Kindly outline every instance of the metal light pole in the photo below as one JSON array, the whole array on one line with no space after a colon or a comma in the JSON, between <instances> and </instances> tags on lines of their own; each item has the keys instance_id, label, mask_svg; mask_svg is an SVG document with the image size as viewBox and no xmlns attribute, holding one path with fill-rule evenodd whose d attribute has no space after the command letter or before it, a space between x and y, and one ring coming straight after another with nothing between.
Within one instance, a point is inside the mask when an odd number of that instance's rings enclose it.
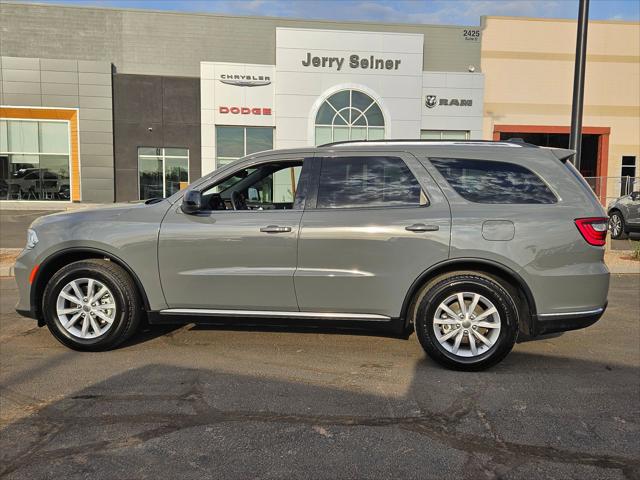
<instances>
[{"instance_id":1,"label":"metal light pole","mask_svg":"<svg viewBox=\"0 0 640 480\"><path fill-rule=\"evenodd\" d=\"M573 92L570 143L569 148L576 151L573 163L579 171L581 162L582 125L584 94L584 87L586 59L588 20L589 0L579 0L579 12L577 26L577 33L576 50L574 72L574 81Z\"/></svg>"}]
</instances>

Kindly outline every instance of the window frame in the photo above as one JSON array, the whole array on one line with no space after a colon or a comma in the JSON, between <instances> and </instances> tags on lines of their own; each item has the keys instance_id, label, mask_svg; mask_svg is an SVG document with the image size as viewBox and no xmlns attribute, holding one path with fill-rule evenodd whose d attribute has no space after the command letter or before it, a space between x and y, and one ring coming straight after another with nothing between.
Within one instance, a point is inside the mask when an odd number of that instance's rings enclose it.
<instances>
[{"instance_id":1,"label":"window frame","mask_svg":"<svg viewBox=\"0 0 640 480\"><path fill-rule=\"evenodd\" d=\"M319 146L317 138L318 127L329 128L331 132L331 139L329 143L336 142L335 135L336 128L345 128L349 136L348 140L352 140L352 129L364 128L365 137L362 141L369 141L370 134L370 130L382 132L382 139L386 139L387 127L387 121L380 103L370 94L357 88L343 88L328 95L323 99L315 113L313 121L313 127L314 145ZM379 109L382 116L383 125L369 125L369 119L366 114L374 105ZM334 112L331 123L318 123L318 116L322 108L326 103ZM353 106L353 91L363 95L372 101L364 110ZM348 92L349 101L348 105L335 107L330 100L336 96L344 92ZM348 114L346 119L341 112L345 111L356 110L360 113L353 121ZM354 123L361 118L364 118L364 125L358 125ZM337 125L336 120L339 116L346 123Z\"/></svg>"},{"instance_id":2,"label":"window frame","mask_svg":"<svg viewBox=\"0 0 640 480\"><path fill-rule=\"evenodd\" d=\"M191 183L190 176L190 149L186 147L171 146L165 147L141 146L137 146L137 174L138 200L144 200L140 198L141 194L140 173L140 158L154 159L161 158L162 160L162 180L163 198L168 198L174 195L174 194L167 196L166 175L166 159L187 159L187 185ZM170 155L166 155L166 149L177 149L186 150L187 154L186 156ZM145 148L154 149L163 153L161 154L152 155L146 154L140 154L140 150Z\"/></svg>"},{"instance_id":3,"label":"window frame","mask_svg":"<svg viewBox=\"0 0 640 480\"><path fill-rule=\"evenodd\" d=\"M38 168L40 171L40 157L46 156L57 157L61 158L66 156L68 169L69 199L37 199L31 200L31 198L10 200L6 199L1 199L1 201L14 201L23 202L42 201L46 202L57 201L70 203L74 201L74 196L75 190L73 185L74 181L73 162L72 133L71 129L72 123L71 119L49 118L27 118L8 116L2 116L0 120L5 123L5 132L6 150L0 150L0 156L7 157L7 161L10 166L13 155L38 156ZM11 150L9 143L9 122L35 122L37 125L37 134L38 151L35 152ZM63 153L56 152L56 153L41 151L41 140L40 123L57 123L66 125L66 130L67 152ZM44 181L44 177L39 177L39 181Z\"/></svg>"},{"instance_id":4,"label":"window frame","mask_svg":"<svg viewBox=\"0 0 640 480\"><path fill-rule=\"evenodd\" d=\"M308 194L310 183L310 173L314 166L315 162L312 153L304 153L297 154L275 155L267 157L261 157L248 162L242 162L235 167L227 170L223 176L215 176L209 180L198 185L194 190L202 193L231 177L241 170L252 168L271 163L292 163L302 161L302 166L294 199L291 209L249 210L202 210L195 215L208 216L215 214L241 214L245 213L254 214L259 212L260 214L275 212L303 212L307 206ZM298 193L300 193L300 200L298 200Z\"/></svg>"},{"instance_id":5,"label":"window frame","mask_svg":"<svg viewBox=\"0 0 640 480\"><path fill-rule=\"evenodd\" d=\"M310 182L310 188L307 194L307 202L306 209L329 212L368 210L387 210L410 209L420 209L430 207L432 203L427 189L425 183L421 177L428 174L424 167L421 167L416 158L406 152L390 151L363 151L348 151L337 153L329 153L325 154L318 152L315 156L315 161ZM352 157L388 157L400 159L405 165L418 183L421 189L420 199L424 198L425 203L416 205L372 205L336 207L318 207L318 194L320 187L321 168L323 159L346 158ZM423 168L424 172L420 171L419 168Z\"/></svg>"},{"instance_id":6,"label":"window frame","mask_svg":"<svg viewBox=\"0 0 640 480\"><path fill-rule=\"evenodd\" d=\"M247 153L247 129L270 129L272 134L271 137L271 150L273 150L275 146L275 126L249 125L235 125L221 124L219 125L215 125L214 135L215 147L215 166L214 170L217 170L231 163L247 156L256 154L260 152ZM234 128L243 128L243 153L240 157L218 156L218 144L217 140L218 134L218 128L227 128L225 127ZM219 164L219 160L224 160L223 164Z\"/></svg>"},{"instance_id":7,"label":"window frame","mask_svg":"<svg viewBox=\"0 0 640 480\"><path fill-rule=\"evenodd\" d=\"M450 130L427 129L420 129L420 139L428 141L430 140L437 141L453 141L451 142L460 141L466 141L470 140L471 132L468 130L456 130L448 129ZM465 134L465 139L455 139L443 138L445 133L449 132L456 132ZM428 133L426 132L439 133L439 139L429 139L423 138L423 133Z\"/></svg>"},{"instance_id":8,"label":"window frame","mask_svg":"<svg viewBox=\"0 0 640 480\"><path fill-rule=\"evenodd\" d=\"M433 157L427 157L430 165L443 183L441 185L453 192L457 197L468 204L476 205L505 206L503 205L518 206L528 206L526 207L557 205L561 203L562 198L554 188L547 182L545 178L532 168L512 161L489 159L485 158L460 156L456 157L435 156ZM516 166L525 169L539 179L554 197L555 202L535 203L516 203L512 202L496 203L479 202L470 200L461 194L449 181L433 162L434 160L457 161L457 160L472 161L495 163L499 163Z\"/></svg>"}]
</instances>

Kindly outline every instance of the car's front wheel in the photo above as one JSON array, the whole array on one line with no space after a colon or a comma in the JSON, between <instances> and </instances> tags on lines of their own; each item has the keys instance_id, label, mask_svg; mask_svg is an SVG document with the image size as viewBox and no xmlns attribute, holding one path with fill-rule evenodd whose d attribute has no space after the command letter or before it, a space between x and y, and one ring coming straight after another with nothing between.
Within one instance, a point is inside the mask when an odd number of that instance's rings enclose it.
<instances>
[{"instance_id":1,"label":"car's front wheel","mask_svg":"<svg viewBox=\"0 0 640 480\"><path fill-rule=\"evenodd\" d=\"M76 350L99 351L113 348L128 339L138 327L142 313L136 286L126 271L110 261L94 259L88 259L69 264L53 275L46 287L43 297L43 311L47 325L52 334L63 344Z\"/></svg>"},{"instance_id":2,"label":"car's front wheel","mask_svg":"<svg viewBox=\"0 0 640 480\"><path fill-rule=\"evenodd\" d=\"M422 347L431 358L446 367L462 370L482 370L500 362L511 350L516 341L518 330L518 317L517 308L512 295L499 281L485 274L473 272L455 272L441 276L430 283L419 297L415 320L415 330Z\"/></svg>"},{"instance_id":3,"label":"car's front wheel","mask_svg":"<svg viewBox=\"0 0 640 480\"><path fill-rule=\"evenodd\" d=\"M612 239L620 239L624 237L624 233L625 223L623 218L620 212L615 211L610 214L609 219L609 226L610 234Z\"/></svg>"}]
</instances>

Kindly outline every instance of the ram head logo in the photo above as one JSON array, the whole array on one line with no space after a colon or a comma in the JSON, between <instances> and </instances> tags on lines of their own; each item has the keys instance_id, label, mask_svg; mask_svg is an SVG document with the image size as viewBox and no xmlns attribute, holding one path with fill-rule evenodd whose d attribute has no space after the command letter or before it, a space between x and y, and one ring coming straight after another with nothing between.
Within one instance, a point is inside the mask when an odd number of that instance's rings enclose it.
<instances>
[{"instance_id":1,"label":"ram head logo","mask_svg":"<svg viewBox=\"0 0 640 480\"><path fill-rule=\"evenodd\" d=\"M437 102L437 96L435 95L427 95L425 101L425 106L429 108L432 108L436 106Z\"/></svg>"}]
</instances>

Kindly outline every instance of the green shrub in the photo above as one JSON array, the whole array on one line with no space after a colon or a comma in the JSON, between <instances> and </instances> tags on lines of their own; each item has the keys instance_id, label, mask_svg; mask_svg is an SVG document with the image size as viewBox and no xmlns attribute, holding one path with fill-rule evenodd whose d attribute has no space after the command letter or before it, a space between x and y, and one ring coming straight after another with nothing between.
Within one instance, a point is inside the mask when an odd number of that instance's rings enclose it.
<instances>
[{"instance_id":1,"label":"green shrub","mask_svg":"<svg viewBox=\"0 0 640 480\"><path fill-rule=\"evenodd\" d=\"M632 241L632 258L636 260L640 260L640 241Z\"/></svg>"}]
</instances>

